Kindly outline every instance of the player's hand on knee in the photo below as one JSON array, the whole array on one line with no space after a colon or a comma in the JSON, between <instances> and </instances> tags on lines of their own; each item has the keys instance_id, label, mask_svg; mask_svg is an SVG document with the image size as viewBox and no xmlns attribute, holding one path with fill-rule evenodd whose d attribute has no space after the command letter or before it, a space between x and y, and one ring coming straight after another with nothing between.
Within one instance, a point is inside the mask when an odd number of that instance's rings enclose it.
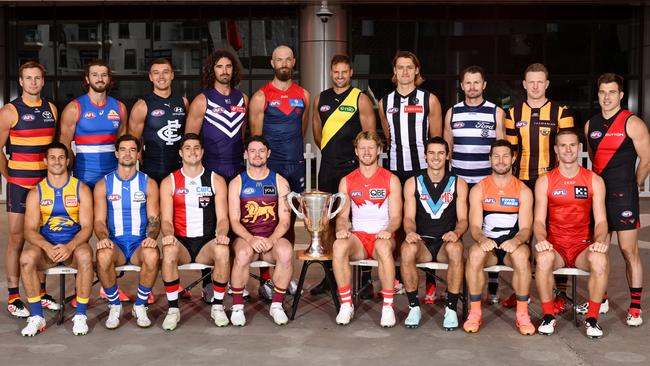
<instances>
[{"instance_id":1,"label":"player's hand on knee","mask_svg":"<svg viewBox=\"0 0 650 366\"><path fill-rule=\"evenodd\" d=\"M605 243L599 242L594 242L589 246L589 250L592 252L603 253L607 253L609 245Z\"/></svg>"},{"instance_id":2,"label":"player's hand on knee","mask_svg":"<svg viewBox=\"0 0 650 366\"><path fill-rule=\"evenodd\" d=\"M157 248L157 241L154 239L147 237L142 242L142 247L147 248Z\"/></svg>"},{"instance_id":3,"label":"player's hand on knee","mask_svg":"<svg viewBox=\"0 0 650 366\"><path fill-rule=\"evenodd\" d=\"M536 243L535 248L537 252L551 251L553 248L552 244L546 240L544 240Z\"/></svg>"},{"instance_id":4,"label":"player's hand on knee","mask_svg":"<svg viewBox=\"0 0 650 366\"><path fill-rule=\"evenodd\" d=\"M414 244L418 243L421 239L420 235L415 232L411 232L406 235L405 240L407 243Z\"/></svg>"},{"instance_id":5,"label":"player's hand on knee","mask_svg":"<svg viewBox=\"0 0 650 366\"><path fill-rule=\"evenodd\" d=\"M162 238L162 245L165 246L172 245L176 245L178 242L174 235L167 235Z\"/></svg>"},{"instance_id":6,"label":"player's hand on knee","mask_svg":"<svg viewBox=\"0 0 650 366\"><path fill-rule=\"evenodd\" d=\"M106 238L106 239L99 240L97 243L97 250L102 249L113 249L114 244L113 243L110 239Z\"/></svg>"},{"instance_id":7,"label":"player's hand on knee","mask_svg":"<svg viewBox=\"0 0 650 366\"><path fill-rule=\"evenodd\" d=\"M347 239L349 238L351 233L347 230L341 230L336 232L336 239Z\"/></svg>"},{"instance_id":8,"label":"player's hand on knee","mask_svg":"<svg viewBox=\"0 0 650 366\"><path fill-rule=\"evenodd\" d=\"M230 238L226 235L221 235L217 234L214 240L216 244L221 245L229 245L230 241Z\"/></svg>"},{"instance_id":9,"label":"player's hand on knee","mask_svg":"<svg viewBox=\"0 0 650 366\"><path fill-rule=\"evenodd\" d=\"M480 248L485 252L488 252L498 247L495 241L491 239L486 239L481 242L478 243Z\"/></svg>"},{"instance_id":10,"label":"player's hand on knee","mask_svg":"<svg viewBox=\"0 0 650 366\"><path fill-rule=\"evenodd\" d=\"M50 260L51 260L54 262L58 262L57 258L59 255L60 254L58 250L56 245L49 245L45 250L46 254Z\"/></svg>"},{"instance_id":11,"label":"player's hand on knee","mask_svg":"<svg viewBox=\"0 0 650 366\"><path fill-rule=\"evenodd\" d=\"M391 233L385 230L382 230L376 234L377 239L382 239L387 240L391 239Z\"/></svg>"},{"instance_id":12,"label":"player's hand on knee","mask_svg":"<svg viewBox=\"0 0 650 366\"><path fill-rule=\"evenodd\" d=\"M499 248L507 253L511 253L515 251L519 245L516 240L512 239L511 239L504 241L499 247Z\"/></svg>"},{"instance_id":13,"label":"player's hand on knee","mask_svg":"<svg viewBox=\"0 0 650 366\"><path fill-rule=\"evenodd\" d=\"M455 242L459 240L459 238L455 231L450 231L446 233L442 236L443 243L444 242Z\"/></svg>"},{"instance_id":14,"label":"player's hand on knee","mask_svg":"<svg viewBox=\"0 0 650 366\"><path fill-rule=\"evenodd\" d=\"M70 246L63 244L58 244L60 245L55 245L55 249L58 253L56 262L63 262L67 260L72 254L73 250Z\"/></svg>"}]
</instances>

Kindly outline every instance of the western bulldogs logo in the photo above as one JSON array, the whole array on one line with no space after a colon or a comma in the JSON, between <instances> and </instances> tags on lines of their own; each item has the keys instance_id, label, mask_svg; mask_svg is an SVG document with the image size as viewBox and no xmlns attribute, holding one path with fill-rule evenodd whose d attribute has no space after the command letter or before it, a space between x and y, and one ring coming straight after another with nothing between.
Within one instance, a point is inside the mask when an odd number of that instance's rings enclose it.
<instances>
[{"instance_id":1,"label":"western bulldogs logo","mask_svg":"<svg viewBox=\"0 0 650 366\"><path fill-rule=\"evenodd\" d=\"M385 199L386 197L386 189L380 188L371 188L369 191L370 200L371 199Z\"/></svg>"},{"instance_id":2,"label":"western bulldogs logo","mask_svg":"<svg viewBox=\"0 0 650 366\"><path fill-rule=\"evenodd\" d=\"M152 111L151 114L152 117L159 117L164 115L165 113L165 111L161 109L156 109Z\"/></svg>"},{"instance_id":3,"label":"western bulldogs logo","mask_svg":"<svg viewBox=\"0 0 650 366\"><path fill-rule=\"evenodd\" d=\"M594 131L590 133L590 138L594 139L598 139L602 137L602 132L600 131Z\"/></svg>"}]
</instances>

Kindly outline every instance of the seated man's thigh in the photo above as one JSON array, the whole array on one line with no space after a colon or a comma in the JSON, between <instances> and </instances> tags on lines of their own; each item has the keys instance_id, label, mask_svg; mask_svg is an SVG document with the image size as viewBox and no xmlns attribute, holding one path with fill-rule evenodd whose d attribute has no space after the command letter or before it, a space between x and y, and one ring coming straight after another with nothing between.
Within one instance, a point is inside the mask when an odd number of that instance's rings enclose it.
<instances>
[{"instance_id":1,"label":"seated man's thigh","mask_svg":"<svg viewBox=\"0 0 650 366\"><path fill-rule=\"evenodd\" d=\"M287 258L291 260L293 252L293 248L291 243L285 238L279 238L271 250L261 255L261 259L270 263L275 263L279 261L282 257Z\"/></svg>"},{"instance_id":2,"label":"seated man's thigh","mask_svg":"<svg viewBox=\"0 0 650 366\"><path fill-rule=\"evenodd\" d=\"M82 243L76 247L70 257L65 263L73 268L79 268L80 265L91 263L92 265L93 257L93 253L92 249L88 243Z\"/></svg>"},{"instance_id":3,"label":"seated man's thigh","mask_svg":"<svg viewBox=\"0 0 650 366\"><path fill-rule=\"evenodd\" d=\"M513 268L525 265L530 263L530 250L527 244L522 244L517 247L512 253L507 253L504 258L504 264L508 266Z\"/></svg>"},{"instance_id":4,"label":"seated man's thigh","mask_svg":"<svg viewBox=\"0 0 650 366\"><path fill-rule=\"evenodd\" d=\"M575 263L575 267L584 271L591 272L598 270L602 270L609 266L609 258L608 253L602 253L592 252L587 248L576 257ZM592 268L592 266L601 266L605 268Z\"/></svg>"},{"instance_id":5,"label":"seated man's thigh","mask_svg":"<svg viewBox=\"0 0 650 366\"><path fill-rule=\"evenodd\" d=\"M26 245L21 254L21 263L29 257L29 261L33 264L37 271L42 271L53 267L58 264L54 262L47 256L46 251L35 245L30 244Z\"/></svg>"},{"instance_id":6,"label":"seated man's thigh","mask_svg":"<svg viewBox=\"0 0 650 366\"><path fill-rule=\"evenodd\" d=\"M478 244L474 244L470 247L466 267L475 262L481 262L484 268L485 267L493 266L498 264L498 259L494 249L487 252L483 251Z\"/></svg>"},{"instance_id":7,"label":"seated man's thigh","mask_svg":"<svg viewBox=\"0 0 650 366\"><path fill-rule=\"evenodd\" d=\"M384 253L393 257L393 252L396 245L396 240L392 239L376 239L374 245L372 253L372 258L377 259L383 253Z\"/></svg>"},{"instance_id":8,"label":"seated man's thigh","mask_svg":"<svg viewBox=\"0 0 650 366\"><path fill-rule=\"evenodd\" d=\"M139 266L151 256L159 255L159 251L158 247L151 248L149 247L143 247L140 245L134 252L130 260L133 265L137 265Z\"/></svg>"},{"instance_id":9,"label":"seated man's thigh","mask_svg":"<svg viewBox=\"0 0 650 366\"><path fill-rule=\"evenodd\" d=\"M208 265L213 265L221 259L229 260L230 252L229 245L224 245L218 244L213 240L211 240L203 246L199 251L196 257L195 262Z\"/></svg>"},{"instance_id":10,"label":"seated man's thigh","mask_svg":"<svg viewBox=\"0 0 650 366\"><path fill-rule=\"evenodd\" d=\"M350 254L349 259L354 261L355 260L360 260L368 258L369 256L360 238L356 235L352 233L347 240L347 245L349 245L349 252Z\"/></svg>"}]
</instances>

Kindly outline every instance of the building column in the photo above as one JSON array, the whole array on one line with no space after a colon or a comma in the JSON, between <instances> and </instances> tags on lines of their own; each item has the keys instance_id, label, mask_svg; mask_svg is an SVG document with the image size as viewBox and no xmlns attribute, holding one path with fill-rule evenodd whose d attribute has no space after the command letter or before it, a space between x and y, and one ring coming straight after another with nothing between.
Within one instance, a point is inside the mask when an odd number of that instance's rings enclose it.
<instances>
[{"instance_id":1,"label":"building column","mask_svg":"<svg viewBox=\"0 0 650 366\"><path fill-rule=\"evenodd\" d=\"M638 110L638 104L641 104L642 117L646 124L650 124L650 49L650 6L647 5L643 7L643 37L642 60L641 71L642 69L641 84L643 100L636 105ZM638 99L638 91L637 94L637 101Z\"/></svg>"}]
</instances>

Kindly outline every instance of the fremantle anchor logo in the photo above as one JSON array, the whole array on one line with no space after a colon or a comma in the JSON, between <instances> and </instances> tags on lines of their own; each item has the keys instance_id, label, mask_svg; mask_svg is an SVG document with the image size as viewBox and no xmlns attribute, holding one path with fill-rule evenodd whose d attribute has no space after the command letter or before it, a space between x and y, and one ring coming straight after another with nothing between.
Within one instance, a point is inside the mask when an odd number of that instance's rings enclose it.
<instances>
[{"instance_id":1,"label":"fremantle anchor logo","mask_svg":"<svg viewBox=\"0 0 650 366\"><path fill-rule=\"evenodd\" d=\"M181 127L181 125L178 119L174 120L168 120L167 126L165 126L158 130L157 134L162 140L166 142L166 145L172 145L181 139L181 135L176 133Z\"/></svg>"}]
</instances>

